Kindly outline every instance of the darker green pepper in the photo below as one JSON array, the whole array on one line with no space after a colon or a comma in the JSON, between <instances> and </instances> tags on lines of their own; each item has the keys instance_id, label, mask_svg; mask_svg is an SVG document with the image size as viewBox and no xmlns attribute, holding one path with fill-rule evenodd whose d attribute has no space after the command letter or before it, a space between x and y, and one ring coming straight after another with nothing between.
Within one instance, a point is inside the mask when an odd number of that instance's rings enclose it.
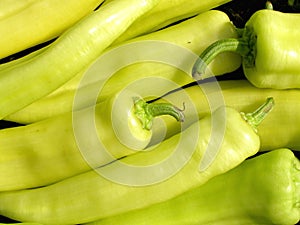
<instances>
[{"instance_id":1,"label":"darker green pepper","mask_svg":"<svg viewBox=\"0 0 300 225\"><path fill-rule=\"evenodd\" d=\"M231 51L236 52L243 57L243 69L246 77L254 86L262 88L275 88L279 89L296 88L300 88L300 69L299 65L300 55L300 15L264 9L255 12L247 22L240 38L236 39L226 39L218 41L209 46L200 56L193 67L192 74L194 78L198 78L204 73L207 66L215 56L222 52Z\"/></svg>"}]
</instances>

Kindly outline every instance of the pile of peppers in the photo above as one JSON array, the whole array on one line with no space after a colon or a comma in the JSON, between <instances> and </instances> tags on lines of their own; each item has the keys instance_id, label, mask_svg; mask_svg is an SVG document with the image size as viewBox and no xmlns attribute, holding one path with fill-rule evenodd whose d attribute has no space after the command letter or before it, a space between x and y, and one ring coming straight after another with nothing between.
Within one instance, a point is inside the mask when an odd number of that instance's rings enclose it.
<instances>
[{"instance_id":1,"label":"pile of peppers","mask_svg":"<svg viewBox=\"0 0 300 225\"><path fill-rule=\"evenodd\" d=\"M0 56L0 224L49 225L67 224L106 225L211 225L294 225L300 223L300 107L300 26L299 1L271 1L253 0L243 3L237 0L162 0L100 0L70 1L36 0L22 1L4 0L0 9L0 28L6 35L0 36L0 44L3 50ZM18 32L6 32L10 27ZM31 22L40 17L36 25Z\"/></svg>"}]
</instances>

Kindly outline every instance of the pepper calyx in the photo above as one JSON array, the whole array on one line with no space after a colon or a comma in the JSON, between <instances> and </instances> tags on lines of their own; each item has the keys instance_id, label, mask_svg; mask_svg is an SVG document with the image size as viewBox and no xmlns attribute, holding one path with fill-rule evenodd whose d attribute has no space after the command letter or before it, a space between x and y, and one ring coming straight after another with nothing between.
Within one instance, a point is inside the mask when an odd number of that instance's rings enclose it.
<instances>
[{"instance_id":1,"label":"pepper calyx","mask_svg":"<svg viewBox=\"0 0 300 225\"><path fill-rule=\"evenodd\" d=\"M247 52L246 50L243 54L242 52L241 55L243 58L243 65L247 68L255 67L255 61L257 53L257 49L256 45L257 41L257 36L254 31L252 27L246 26L244 30L243 39L246 44L247 42Z\"/></svg>"},{"instance_id":2,"label":"pepper calyx","mask_svg":"<svg viewBox=\"0 0 300 225\"><path fill-rule=\"evenodd\" d=\"M164 115L169 115L173 117L178 121L180 122L184 122L185 117L183 111L185 110L185 106L183 103L183 109L179 109L179 108L169 103L149 103L144 100L140 98L133 98L134 104L134 113L139 120L141 121L143 129L149 130L152 128L153 120L156 117Z\"/></svg>"}]
</instances>

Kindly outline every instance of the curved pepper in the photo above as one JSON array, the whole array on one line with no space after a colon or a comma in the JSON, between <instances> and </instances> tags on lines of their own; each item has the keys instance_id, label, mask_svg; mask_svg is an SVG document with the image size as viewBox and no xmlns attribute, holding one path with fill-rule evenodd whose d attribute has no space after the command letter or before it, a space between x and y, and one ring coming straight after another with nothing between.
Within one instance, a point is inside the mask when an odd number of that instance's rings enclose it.
<instances>
[{"instance_id":1,"label":"curved pepper","mask_svg":"<svg viewBox=\"0 0 300 225\"><path fill-rule=\"evenodd\" d=\"M205 72L206 67L215 56L222 52L230 51L239 53L243 58L243 69L246 77L254 86L262 88L275 88L279 89L296 88L300 88L300 69L299 65L300 47L299 37L300 35L300 27L299 23L300 17L298 14L286 13L266 9L255 12L247 22L242 33L242 37L238 39L226 39L215 42L202 53L194 66L192 72L193 77L197 79L202 76Z\"/></svg>"},{"instance_id":2,"label":"curved pepper","mask_svg":"<svg viewBox=\"0 0 300 225\"><path fill-rule=\"evenodd\" d=\"M232 0L208 0L200 2L196 0L179 0L175 1L171 0L165 0L160 2L146 14L139 19L130 26L114 43L120 43L135 37L155 31L162 29L169 25L185 19L190 18L201 13L206 12L223 4L230 2ZM107 4L114 0L106 0L103 4Z\"/></svg>"},{"instance_id":3,"label":"curved pepper","mask_svg":"<svg viewBox=\"0 0 300 225\"><path fill-rule=\"evenodd\" d=\"M93 221L168 200L189 190L205 183L212 178L237 166L250 156L256 154L260 146L259 138L254 129L273 107L273 100L269 99L259 110L252 114L243 114L231 108L225 107L220 107L212 114L193 124L180 133L169 138L153 148L126 157L92 171L68 178L48 186L34 189L8 192L0 192L0 214L19 221L32 221L47 224L79 224ZM211 144L219 149L214 158L206 158L207 153L211 156ZM117 176L113 178L123 179L126 183L120 182L114 179L112 180L106 175ZM252 121L249 125L248 121Z\"/></svg>"},{"instance_id":4,"label":"curved pepper","mask_svg":"<svg viewBox=\"0 0 300 225\"><path fill-rule=\"evenodd\" d=\"M259 128L258 133L261 143L260 151L268 151L272 149L287 147L297 151L300 151L300 141L299 136L300 130L299 126L295 126L295 124L300 124L300 110L298 102L300 98L300 89L283 89L258 88L254 86L247 80L226 80L224 81L217 81L220 88L210 94L212 95L216 92L220 92L223 96L225 105L229 106L239 111L251 111L257 107L263 100L270 96L274 98L276 105L273 110L271 115L263 121ZM198 117L202 118L210 113L210 105L205 90L211 87L211 82L204 80L202 83L196 82L182 89L171 91L165 95L163 99L157 99L151 102L168 102L177 105L188 100L194 102ZM180 131L181 129L178 124L168 118L162 118L164 126L157 123L152 127L154 134L169 137ZM194 112L187 106L184 112L185 116L185 124L196 122ZM167 131L163 127L168 127Z\"/></svg>"},{"instance_id":5,"label":"curved pepper","mask_svg":"<svg viewBox=\"0 0 300 225\"><path fill-rule=\"evenodd\" d=\"M45 51L30 60L10 68L0 71L0 82L1 86L0 91L0 120L6 116L21 109L26 106L50 93L69 80L75 75L93 62L101 53L106 48L136 19L140 16L145 13L157 4L157 0L145 0L141 1L135 0L119 0L100 8L94 12L85 17L65 32Z\"/></svg>"},{"instance_id":6,"label":"curved pepper","mask_svg":"<svg viewBox=\"0 0 300 225\"><path fill-rule=\"evenodd\" d=\"M77 115L78 112L73 112L73 130L78 129L80 130L86 127L80 123L85 123L85 117L92 111L95 115L95 125L99 138L108 149L108 150L114 157L114 159L118 159L134 153L137 150L143 150L149 146L152 136L152 126L154 118L168 115L174 119L175 118L177 122L184 122L185 117L183 112L185 109L181 109L169 103L147 103L142 97L131 91L126 90L117 94L112 98L104 102L97 105L95 109L89 108L83 110ZM82 138L87 137L83 131ZM81 116L82 112L84 115L82 120ZM128 148L123 148L124 145Z\"/></svg>"},{"instance_id":7,"label":"curved pepper","mask_svg":"<svg viewBox=\"0 0 300 225\"><path fill-rule=\"evenodd\" d=\"M91 149L82 149L79 142L81 138L89 142L90 133L92 128L95 127L100 140L103 142L110 157L106 157L106 153L101 155L93 166L98 167L109 163L114 160L136 152L143 149L150 143L152 135L151 129L152 121L155 117L162 115L170 115L179 121L184 121L183 111L172 105L167 103L155 103L149 104L140 98L135 102L133 98L140 97L132 92L127 94L117 95L113 98L97 105L80 111L72 112L28 125L0 130L0 140L1 144L0 149L0 190L4 191L38 187L53 183L68 177L87 171L91 169L87 162L83 150L91 151ZM90 127L86 125L89 118L92 118L93 123ZM90 147L90 143L86 144Z\"/></svg>"},{"instance_id":8,"label":"curved pepper","mask_svg":"<svg viewBox=\"0 0 300 225\"><path fill-rule=\"evenodd\" d=\"M128 45L134 45L134 43L141 43L145 42L145 46L150 41L157 41L160 43L165 43L173 44L187 50L198 54L204 50L210 44L217 40L232 37L237 37L237 33L226 14L217 10L212 10L200 14L192 18L177 24L153 33L132 39L117 46L115 45L106 50L106 53L113 49L117 49L117 47ZM181 86L193 81L189 74L173 66L158 62L142 61L144 62L135 63L125 67L115 73L105 84L98 99L98 102L102 101L112 95L116 93L131 83L141 79L147 78L152 76L169 80ZM63 113L72 111L73 100L80 81L86 69L86 68L78 74L78 75L49 95L39 100L15 113L5 117L5 120L26 124L31 123ZM234 71L241 65L241 61L240 57L233 54L224 54L215 59L210 68L213 74L219 75ZM192 66L188 57L182 56L180 63ZM164 93L170 90L167 86L162 86L160 90ZM162 54L163 49L156 49L157 55ZM201 26L201 33L197 29ZM124 57L128 58L127 51ZM169 56L171 60L174 56Z\"/></svg>"},{"instance_id":9,"label":"curved pepper","mask_svg":"<svg viewBox=\"0 0 300 225\"><path fill-rule=\"evenodd\" d=\"M1 32L0 46L1 50L0 55L0 59L50 40L55 38L88 14L94 12L92 11L104 1L102 0L85 0L81 1L75 0L58 1L54 0L36 0L10 1L6 0L1 2L0 23L0 34Z\"/></svg>"},{"instance_id":10,"label":"curved pepper","mask_svg":"<svg viewBox=\"0 0 300 225\"><path fill-rule=\"evenodd\" d=\"M198 224L205 225L212 224L216 225L249 224L296 224L300 218L300 192L299 188L300 178L300 163L291 150L287 149L277 149L272 151L247 160L237 167L226 173L220 175L212 179L205 184L182 194L170 200L152 206L107 218L89 223L87 225L109 225L113 224L120 225L154 225L185 225Z\"/></svg>"}]
</instances>

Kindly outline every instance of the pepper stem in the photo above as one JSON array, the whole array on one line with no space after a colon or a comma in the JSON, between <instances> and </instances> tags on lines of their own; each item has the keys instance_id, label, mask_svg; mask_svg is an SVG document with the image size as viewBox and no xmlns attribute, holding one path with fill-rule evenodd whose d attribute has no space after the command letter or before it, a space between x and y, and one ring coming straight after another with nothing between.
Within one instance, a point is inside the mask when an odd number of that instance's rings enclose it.
<instances>
[{"instance_id":1,"label":"pepper stem","mask_svg":"<svg viewBox=\"0 0 300 225\"><path fill-rule=\"evenodd\" d=\"M273 108L274 106L274 99L271 97L269 97L264 104L259 107L258 109L251 113L245 113L241 112L242 117L252 126L255 131L256 132L257 132L257 128L258 126L265 118Z\"/></svg>"},{"instance_id":2,"label":"pepper stem","mask_svg":"<svg viewBox=\"0 0 300 225\"><path fill-rule=\"evenodd\" d=\"M240 38L237 39L233 38L227 38L229 39L224 39L216 41L203 51L201 55L199 56L192 69L192 74L193 78L197 79L201 78L201 75L204 74L207 67L213 60L217 55L221 53L230 51L231 52L235 52L241 55L242 56L244 56L248 54L250 50L249 49L248 44L244 39Z\"/></svg>"},{"instance_id":3,"label":"pepper stem","mask_svg":"<svg viewBox=\"0 0 300 225\"><path fill-rule=\"evenodd\" d=\"M175 118L177 121L184 122L184 116L183 112L185 108L185 106L183 103L183 109L180 109L173 105L169 103L148 103L144 100L139 98L134 98L134 112L135 114L140 120L144 129L150 130L152 126L154 118L160 116L165 115L169 115Z\"/></svg>"}]
</instances>

